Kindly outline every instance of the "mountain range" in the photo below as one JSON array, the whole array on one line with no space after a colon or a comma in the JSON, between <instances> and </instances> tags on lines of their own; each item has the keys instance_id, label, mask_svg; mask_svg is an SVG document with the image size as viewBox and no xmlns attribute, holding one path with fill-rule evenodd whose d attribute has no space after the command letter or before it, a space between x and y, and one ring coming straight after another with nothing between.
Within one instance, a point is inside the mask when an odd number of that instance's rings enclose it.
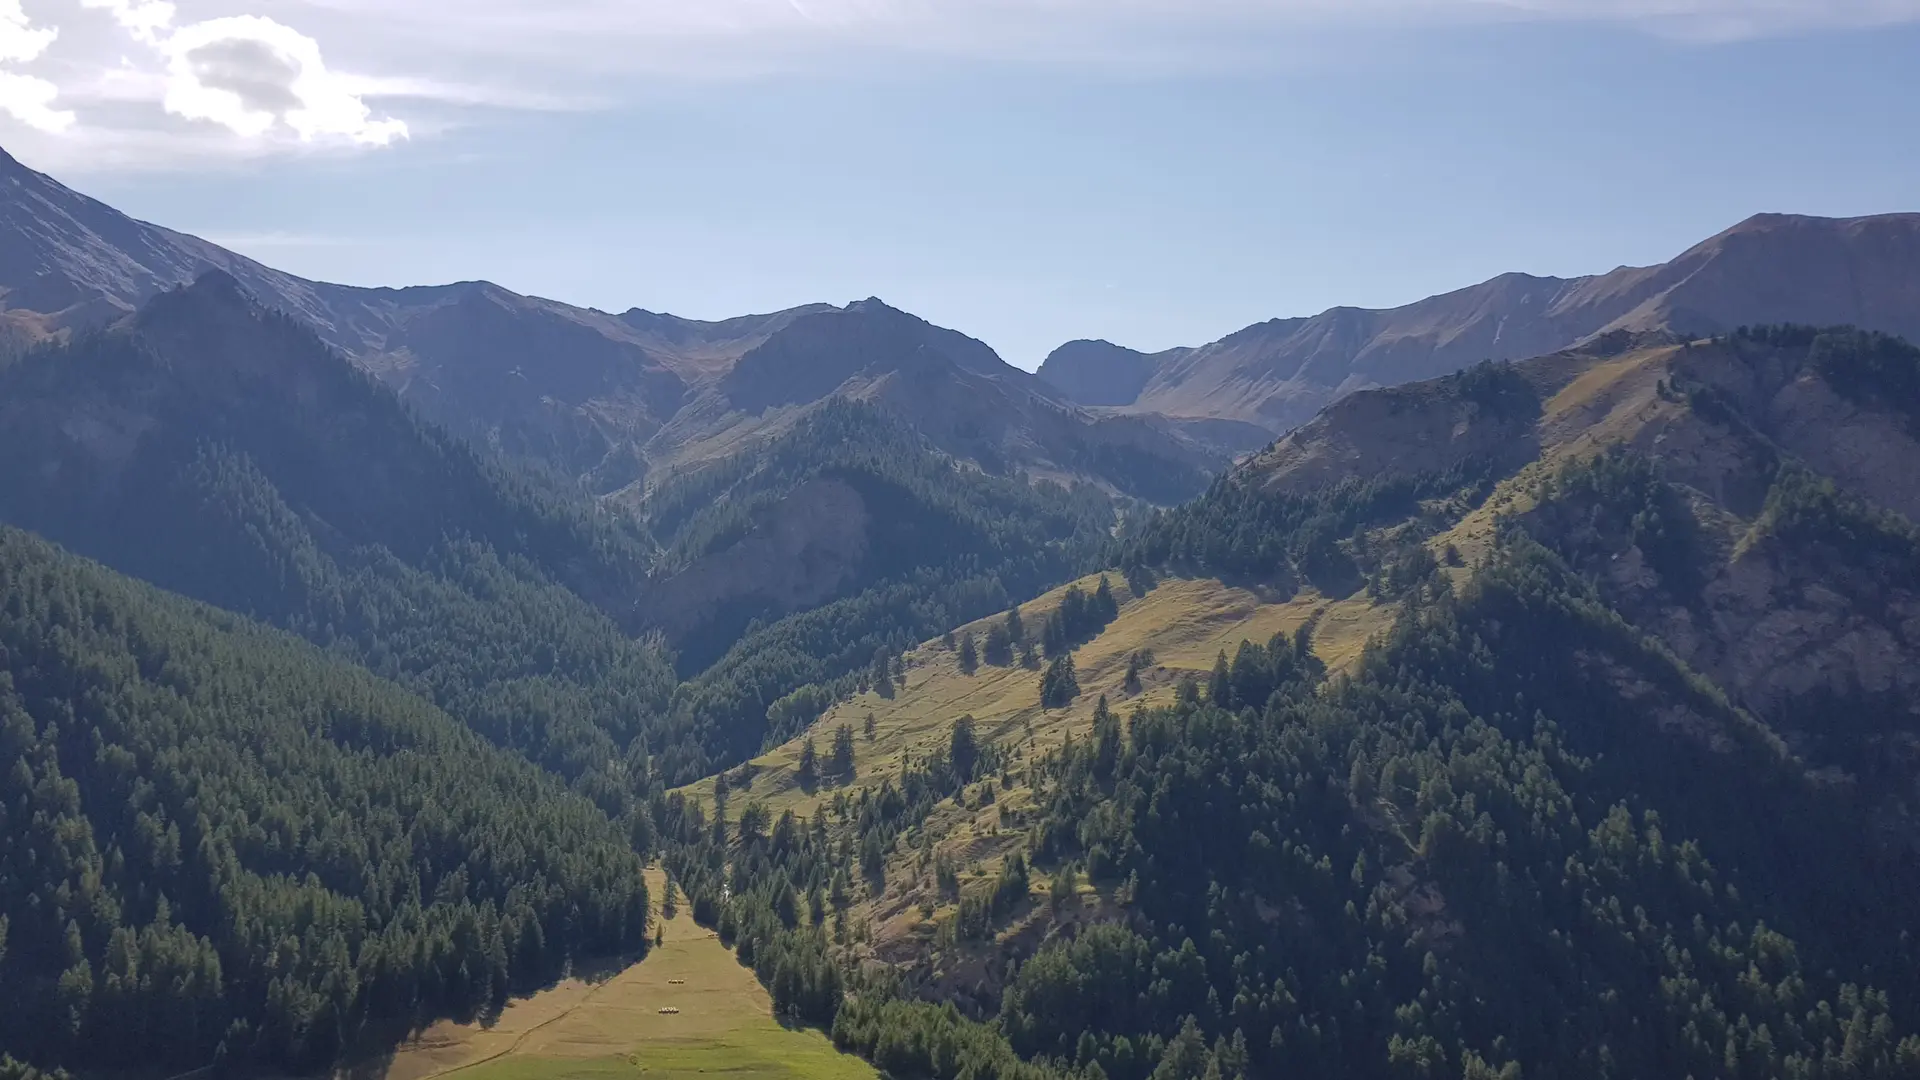
<instances>
[{"instance_id":1,"label":"mountain range","mask_svg":"<svg viewBox=\"0 0 1920 1080\"><path fill-rule=\"evenodd\" d=\"M278 271L197 238L130 218L0 154L0 323L16 345L112 322L160 292L219 269L262 303L292 315L431 418L490 449L582 479L597 493L637 497L657 474L700 467L777 434L829 396L872 401L906 419L942 449L989 469L1093 481L1113 490L1165 503L1194 494L1246 441L1216 442L1212 425L1089 414L1040 379L1007 364L986 345L869 299L841 307L819 304L709 323L636 309L617 315L518 294L484 281L411 288L359 288L309 281Z\"/></svg>"},{"instance_id":2,"label":"mountain range","mask_svg":"<svg viewBox=\"0 0 1920 1080\"><path fill-rule=\"evenodd\" d=\"M1757 218L1664 266L1563 283L1513 276L1395 312L1334 312L1156 356L1080 341L1029 375L972 339L871 299L712 322L574 308L481 283L382 291L308 282L121 214L7 160L0 167L0 1078L153 1075L551 1076L656 1069L781 1077L727 1025L759 1008L893 1077L955 1080L1261 1080L1264 1076L1920 1079L1920 505L1920 347L1866 327L1916 334L1914 218ZM721 1008L662 921L683 902L707 950L730 949L768 993ZM610 961L664 975L639 1024L605 1021ZM515 1060L451 1056L450 1019ZM593 1013L592 1039L524 1037Z\"/></svg>"},{"instance_id":3,"label":"mountain range","mask_svg":"<svg viewBox=\"0 0 1920 1080\"><path fill-rule=\"evenodd\" d=\"M1118 412L1245 422L1278 436L1305 422L1327 404L1354 391L1434 378L1484 360L1516 360L1557 352L1617 331L1705 336L1763 322L1851 326L1920 338L1920 213L1842 219L1765 213L1747 220L1662 264L1567 280L1514 273L1388 311L1339 307L1310 318L1278 319L1254 325L1205 346L1147 354L1102 341L1070 342L1047 357L1038 374L1075 402Z\"/></svg>"},{"instance_id":4,"label":"mountain range","mask_svg":"<svg viewBox=\"0 0 1920 1080\"><path fill-rule=\"evenodd\" d=\"M1197 491L1205 474L1309 420L1322 407L1352 391L1430 379L1478 362L1542 356L1616 331L1709 334L1763 321L1843 325L1920 337L1920 214L1834 219L1779 214L1757 215L1662 264L1567 280L1514 273L1392 310L1336 308L1316 316L1265 321L1203 346L1147 354L1099 340L1072 341L1051 353L1034 377L1006 363L984 344L872 299L703 322L637 308L615 314L518 294L485 281L402 288L360 288L303 280L186 234L134 220L0 154L0 334L17 345L118 318L158 292L219 268L266 305L286 311L437 422L496 451L582 479L595 492L635 499L662 474L701 467L778 433L829 396L870 400L905 420L946 451L992 470L1091 480L1109 489L1167 504Z\"/></svg>"}]
</instances>

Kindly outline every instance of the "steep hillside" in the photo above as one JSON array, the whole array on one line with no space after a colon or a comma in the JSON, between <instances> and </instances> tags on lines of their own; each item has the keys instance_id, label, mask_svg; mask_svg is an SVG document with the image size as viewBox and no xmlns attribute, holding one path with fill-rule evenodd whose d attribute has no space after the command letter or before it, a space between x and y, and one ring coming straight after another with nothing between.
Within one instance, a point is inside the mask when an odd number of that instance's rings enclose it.
<instances>
[{"instance_id":1,"label":"steep hillside","mask_svg":"<svg viewBox=\"0 0 1920 1080\"><path fill-rule=\"evenodd\" d=\"M1686 251L1669 263L1570 280L1507 274L1481 284L1392 310L1334 309L1314 317L1259 323L1206 346L1155 355L1151 374L1142 381L1138 365L1109 357L1095 369L1080 350L1063 350L1040 373L1076 400L1183 418L1226 418L1258 423L1277 435L1305 422L1336 398L1356 390L1427 380L1484 360L1516 360L1562 350L1616 330L1711 335L1749 324L1786 321L1814 325L1851 325L1920 339L1920 214L1838 220L1788 215L1759 215Z\"/></svg>"},{"instance_id":2,"label":"steep hillside","mask_svg":"<svg viewBox=\"0 0 1920 1080\"><path fill-rule=\"evenodd\" d=\"M1916 585L1920 532L1902 513L1920 403L1920 350L1869 333L1784 328L1679 344L1644 337L1358 396L1123 541L1107 613L1092 578L1000 617L925 644L789 745L670 799L661 823L688 894L790 1004L887 1069L953 1080L983 1068L1020 1076L1358 1075L1915 1075L1920 1066L1920 987L1906 923L1920 875ZM864 960L846 1002L821 981L833 958Z\"/></svg>"},{"instance_id":3,"label":"steep hillside","mask_svg":"<svg viewBox=\"0 0 1920 1080\"><path fill-rule=\"evenodd\" d=\"M580 784L610 810L625 811L660 777L680 783L757 751L769 729L769 707L799 687L840 679L957 621L993 611L1069 576L1106 540L1120 509L1104 491L992 475L946 453L883 409L842 397L794 416L785 434L709 466L664 477L640 508L645 524L492 462L425 422L293 321L254 304L229 276L160 295L117 327L34 352L0 373L0 446L19 467L0 477L0 516L160 585L283 626L421 690L475 728ZM657 631L692 684L680 693Z\"/></svg>"},{"instance_id":4,"label":"steep hillside","mask_svg":"<svg viewBox=\"0 0 1920 1080\"><path fill-rule=\"evenodd\" d=\"M1019 477L996 477L937 452L922 436L864 403L838 402L816 411L768 447L663 486L646 505L647 521L665 548L646 608L655 625L678 643L683 672L697 675L682 694L683 705L702 725L729 732L732 761L758 752L765 736L781 741L855 684L861 674L948 626L1002 609L1014 598L1039 592L1091 562L1114 528L1117 510L1111 498L1086 484L1072 489ZM798 702L781 700L810 685L820 694Z\"/></svg>"},{"instance_id":5,"label":"steep hillside","mask_svg":"<svg viewBox=\"0 0 1920 1080\"><path fill-rule=\"evenodd\" d=\"M1502 545L1500 529L1517 529L1559 555L1617 613L1777 731L1815 768L1836 768L1871 795L1877 821L1920 851L1911 787L1920 776L1920 684L1913 673L1920 600L1910 573L1920 502L1911 471L1920 454L1920 350L1896 339L1861 332L1787 327L1686 344L1560 354L1509 367L1484 366L1439 382L1355 395L1248 463L1203 502L1148 528L1141 557L1239 573L1254 568L1215 551L1263 550L1249 535L1286 532L1309 508L1328 489L1362 493L1374 516L1293 532L1294 546L1277 551L1265 575L1312 577L1327 562L1376 583L1421 565L1485 558ZM1476 511L1450 522L1425 502L1417 519L1383 532L1435 476L1511 477ZM1843 715L1866 726L1827 727Z\"/></svg>"},{"instance_id":6,"label":"steep hillside","mask_svg":"<svg viewBox=\"0 0 1920 1080\"><path fill-rule=\"evenodd\" d=\"M185 235L134 220L0 155L0 317L7 321L3 343L18 344L101 326L211 269L226 273L265 305L289 313L438 423L506 456L538 462L603 494L643 495L650 475L738 452L751 439L776 435L808 409L835 395L874 401L925 432L939 447L996 471L1027 470L1099 482L1113 489L1170 503L1193 494L1239 447L1218 445L1204 428L1191 431L1137 418L1093 418L1044 383L1006 364L985 345L869 300L838 308L820 304L710 323L635 309L616 315L516 294L486 282L394 289L365 289L305 281Z\"/></svg>"},{"instance_id":7,"label":"steep hillside","mask_svg":"<svg viewBox=\"0 0 1920 1080\"><path fill-rule=\"evenodd\" d=\"M1363 596L1333 601L1311 592L1290 597L1207 579L1170 578L1137 597L1115 571L1107 576L1118 600L1118 618L1073 651L1081 694L1064 707L1042 708L1037 690L1044 668L1021 663L1017 654L999 664L978 658L969 671L961 661L961 640L971 635L978 650L1005 619L1004 613L968 623L902 654L895 684L871 686L829 709L805 731L730 771L733 796L762 801L771 813L812 814L842 793L854 797L894 777L901 761L921 757L945 745L954 718L973 716L980 742L1011 754L1017 749L1050 749L1091 732L1095 704L1103 695L1113 703L1169 705L1182 676L1208 677L1219 652L1233 653L1243 639L1264 643L1276 635L1290 637L1306 626L1313 653L1334 671L1357 664L1367 640L1391 627L1391 612ZM859 735L852 772L815 784L799 776L799 762L808 741L824 756L843 725ZM1092 594L1101 574L1050 591L1018 607L1024 621L1039 628L1059 606L1068 587ZM716 780L709 778L679 790L686 796L711 803ZM1137 655L1137 685L1130 685L1126 672ZM865 730L867 716L875 718L871 735Z\"/></svg>"},{"instance_id":8,"label":"steep hillside","mask_svg":"<svg viewBox=\"0 0 1920 1080\"><path fill-rule=\"evenodd\" d=\"M1176 362L1190 350L1177 349L1155 354L1147 354L1102 340L1082 340L1063 344L1045 358L1037 374L1072 400L1088 406L1119 406L1133 404L1160 368Z\"/></svg>"},{"instance_id":9,"label":"steep hillside","mask_svg":"<svg viewBox=\"0 0 1920 1080\"><path fill-rule=\"evenodd\" d=\"M231 278L217 274L157 298L116 328L36 351L0 373L0 519L41 533L125 572L202 600L282 626L422 692L482 733L583 784L611 809L636 795L622 758L636 740L671 759L694 757L664 719L675 679L663 656L626 636L621 625L637 626L651 547L636 529L562 490L539 487L417 419L391 394L328 350L300 324L251 302Z\"/></svg>"},{"instance_id":10,"label":"steep hillside","mask_svg":"<svg viewBox=\"0 0 1920 1080\"><path fill-rule=\"evenodd\" d=\"M551 979L584 957L645 948L647 894L630 834L543 772L491 747L425 701L296 639L132 582L8 527L0 534L0 912L0 1045L31 1060L86 1070L184 1072L212 1063L301 1074L330 1062L344 1049L443 1015L471 1015Z\"/></svg>"}]
</instances>

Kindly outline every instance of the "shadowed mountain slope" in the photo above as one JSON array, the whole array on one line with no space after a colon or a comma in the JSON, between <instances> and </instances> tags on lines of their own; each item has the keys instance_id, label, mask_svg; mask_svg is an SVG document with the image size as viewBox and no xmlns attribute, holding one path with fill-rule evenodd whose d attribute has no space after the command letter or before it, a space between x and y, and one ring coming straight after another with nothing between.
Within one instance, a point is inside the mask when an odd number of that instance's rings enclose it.
<instances>
[{"instance_id":1,"label":"shadowed mountain slope","mask_svg":"<svg viewBox=\"0 0 1920 1080\"><path fill-rule=\"evenodd\" d=\"M291 314L438 423L509 456L539 462L604 493L642 493L652 472L724 458L752 439L775 436L805 411L836 395L868 399L924 430L940 447L1000 472L1026 468L1169 502L1192 494L1242 446L1215 444L1208 429L1091 416L1034 377L1005 363L984 344L869 300L837 308L822 304L707 323L636 309L617 315L518 294L484 281L409 288L358 288L309 281L280 272L191 236L136 221L0 154L0 326L14 346L110 322L161 292L218 269L263 303ZM1135 484L1139 466L1156 475Z\"/></svg>"}]
</instances>

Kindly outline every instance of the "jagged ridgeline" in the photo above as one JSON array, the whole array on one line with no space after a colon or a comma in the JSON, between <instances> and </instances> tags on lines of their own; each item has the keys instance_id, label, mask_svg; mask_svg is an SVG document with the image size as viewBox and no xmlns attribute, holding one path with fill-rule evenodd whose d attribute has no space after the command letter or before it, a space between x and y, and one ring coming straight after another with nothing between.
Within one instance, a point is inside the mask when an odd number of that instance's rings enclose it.
<instances>
[{"instance_id":1,"label":"jagged ridgeline","mask_svg":"<svg viewBox=\"0 0 1920 1080\"><path fill-rule=\"evenodd\" d=\"M727 835L732 870L696 807L665 823L696 902L741 940L796 1015L832 1023L836 1039L897 1075L1196 1080L1215 1076L1920 1077L1920 965L1913 898L1920 895L1919 692L1920 536L1912 474L1920 350L1874 335L1780 327L1694 342L1633 338L1410 388L1359 395L1235 472L1200 501L1150 520L1117 549L1139 588L1176 574L1220 574L1319 605L1371 602L1397 614L1359 661L1328 675L1311 652L1313 630L1246 645L1215 674L1124 718L1099 710L1089 737L1036 759L995 758L999 776L968 786L942 749L906 760L876 788L834 793L813 815ZM858 975L850 998L820 993L834 955L862 956L861 933L805 917L828 909L896 913L918 895L930 913L918 962L889 939L898 977ZM937 887L952 852L983 841L979 808L999 805L1001 824L1021 830L997 878ZM1050 883L1045 907L1027 892L1028 874ZM946 847L940 828L973 822Z\"/></svg>"},{"instance_id":2,"label":"jagged ridgeline","mask_svg":"<svg viewBox=\"0 0 1920 1080\"><path fill-rule=\"evenodd\" d=\"M298 1072L324 1066L353 1044L398 1035L414 1019L478 1012L551 979L573 959L644 948L647 896L630 835L548 773L494 747L418 696L295 638L133 582L8 527L0 531L0 1046L24 1059L84 1069L196 1069L211 1062L251 1060Z\"/></svg>"}]
</instances>

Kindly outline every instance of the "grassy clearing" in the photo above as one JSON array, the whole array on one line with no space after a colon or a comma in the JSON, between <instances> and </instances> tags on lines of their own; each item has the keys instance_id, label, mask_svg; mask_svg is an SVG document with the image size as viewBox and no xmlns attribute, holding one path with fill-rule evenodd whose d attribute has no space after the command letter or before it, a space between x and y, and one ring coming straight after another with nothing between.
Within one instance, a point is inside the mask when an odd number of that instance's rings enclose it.
<instances>
[{"instance_id":1,"label":"grassy clearing","mask_svg":"<svg viewBox=\"0 0 1920 1080\"><path fill-rule=\"evenodd\" d=\"M694 923L684 908L664 924L665 941L640 962L598 977L571 979L538 994L512 1002L492 1024L437 1023L400 1048L381 1071L356 1070L384 1080L641 1080L677 1080L682 1077L724 1075L749 1080L874 1080L874 1069L859 1059L838 1053L820 1031L787 1029L775 1021L767 993L710 932ZM657 912L665 881L659 871L648 871Z\"/></svg>"},{"instance_id":2,"label":"grassy clearing","mask_svg":"<svg viewBox=\"0 0 1920 1080\"><path fill-rule=\"evenodd\" d=\"M850 787L873 786L897 771L903 756L919 757L944 744L956 717L973 715L981 739L1003 746L1026 745L1041 751L1090 731L1095 702L1104 694L1115 708L1170 703L1180 677L1188 673L1207 674L1221 650L1231 654L1243 639L1264 643L1276 633L1291 633L1319 612L1314 651L1334 669L1356 662L1368 639L1390 627L1392 612L1360 597L1332 602L1311 591L1286 599L1205 579L1166 579L1143 597L1132 596L1118 573L1108 575L1120 602L1120 616L1100 635L1074 652L1081 696L1067 709L1043 710L1038 705L1039 670L982 665L972 676L959 671L956 652L933 640L907 654L907 686L887 696L870 692L834 707L808 731L822 756L829 750L835 728L846 723L856 734L856 774ZM753 759L757 774L744 796L762 801L775 815L785 809L809 815L837 790L828 786L805 792L795 779L803 736ZM1024 623L1034 634L1065 593L1065 586L1022 606ZM1122 687L1129 658L1142 648L1153 652L1154 664L1142 672L1143 693L1129 696ZM681 790L711 807L711 778ZM982 641L993 618L966 626ZM874 716L874 738L864 737L865 717ZM1077 583L1090 592L1098 582L1097 574Z\"/></svg>"},{"instance_id":3,"label":"grassy clearing","mask_svg":"<svg viewBox=\"0 0 1920 1080\"><path fill-rule=\"evenodd\" d=\"M1451 545L1461 553L1465 565L1450 572L1457 587L1471 576L1471 565L1491 552L1498 517L1524 515L1538 504L1544 484L1567 462L1595 454L1616 443L1634 444L1658 433L1687 413L1686 405L1663 399L1656 391L1658 381L1669 373L1679 348L1664 346L1629 353L1587 366L1558 389L1543 405L1538 427L1541 449L1539 458L1500 483L1488 500L1449 529L1434 536L1429 545L1438 555Z\"/></svg>"}]
</instances>

